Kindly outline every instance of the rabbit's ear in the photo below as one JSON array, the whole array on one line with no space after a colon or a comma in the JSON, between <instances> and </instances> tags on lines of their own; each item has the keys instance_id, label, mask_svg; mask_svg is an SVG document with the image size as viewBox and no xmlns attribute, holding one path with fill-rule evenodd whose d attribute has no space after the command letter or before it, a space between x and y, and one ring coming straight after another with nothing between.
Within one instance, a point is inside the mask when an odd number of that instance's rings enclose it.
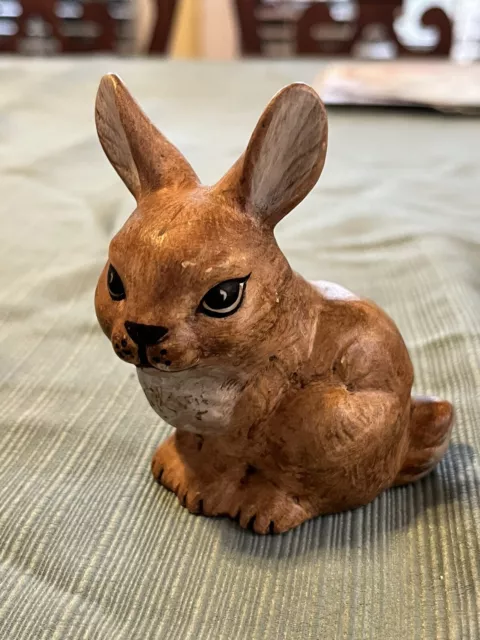
<instances>
[{"instance_id":1,"label":"rabbit's ear","mask_svg":"<svg viewBox=\"0 0 480 640\"><path fill-rule=\"evenodd\" d=\"M317 93L306 84L296 83L286 87L276 94L264 111L251 137L245 153L215 187L226 196L231 196L255 217L273 227L307 195L319 178L325 161L327 145L327 116L325 108Z\"/></svg>"},{"instance_id":2,"label":"rabbit's ear","mask_svg":"<svg viewBox=\"0 0 480 640\"><path fill-rule=\"evenodd\" d=\"M102 77L97 94L95 109L95 115L97 131L100 142L112 165L137 201L143 196L161 188L172 186L193 185L198 184L198 178L188 162L175 146L170 143L156 128L140 108L118 76L111 74Z\"/></svg>"}]
</instances>

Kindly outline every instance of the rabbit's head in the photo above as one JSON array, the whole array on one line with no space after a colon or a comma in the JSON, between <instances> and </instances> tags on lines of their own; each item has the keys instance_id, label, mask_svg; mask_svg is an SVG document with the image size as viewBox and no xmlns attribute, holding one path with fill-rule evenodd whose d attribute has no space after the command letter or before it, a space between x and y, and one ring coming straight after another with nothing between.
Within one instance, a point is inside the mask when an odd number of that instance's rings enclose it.
<instances>
[{"instance_id":1,"label":"rabbit's head","mask_svg":"<svg viewBox=\"0 0 480 640\"><path fill-rule=\"evenodd\" d=\"M153 367L162 372L186 370L199 364L248 364L268 357L269 342L281 331L283 315L288 312L293 274L274 237L273 227L307 195L319 177L324 163L327 144L327 119L323 104L312 88L302 84L288 85L274 97L260 118L245 152L222 179L213 187L203 187L186 159L153 125L141 110L117 76L109 75L102 79L96 100L96 123L100 142L111 163L137 201L137 208L111 242L108 261L99 279L95 299L98 320L119 358L141 367Z\"/></svg>"}]
</instances>

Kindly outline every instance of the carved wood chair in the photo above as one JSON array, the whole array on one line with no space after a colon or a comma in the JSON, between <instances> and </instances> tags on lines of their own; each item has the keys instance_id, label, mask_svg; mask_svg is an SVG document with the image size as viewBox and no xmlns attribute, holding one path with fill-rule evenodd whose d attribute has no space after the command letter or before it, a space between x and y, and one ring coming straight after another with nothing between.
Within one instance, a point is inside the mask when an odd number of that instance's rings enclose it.
<instances>
[{"instance_id":1,"label":"carved wood chair","mask_svg":"<svg viewBox=\"0 0 480 640\"><path fill-rule=\"evenodd\" d=\"M132 3L128 0L93 0L89 2L82 0L0 0L0 52L23 53L86 53L112 51L123 53L130 53L133 47L132 28ZM166 54L177 0L157 0L157 14L148 53Z\"/></svg>"},{"instance_id":2,"label":"carved wood chair","mask_svg":"<svg viewBox=\"0 0 480 640\"><path fill-rule=\"evenodd\" d=\"M422 26L436 28L439 40L432 46L421 44L417 47L403 41L397 33L395 22L402 13L404 0L359 0L355 3L337 2L309 2L301 0L280 1L264 0L235 0L236 9L239 23L241 48L244 55L265 55L272 51L275 56L275 36L289 46L284 47L284 52L299 55L349 56L358 54L363 57L377 57L372 41L366 40L367 33L376 30L390 46L393 56L449 56L452 48L453 23L442 9L435 7L427 9L420 18Z\"/></svg>"}]
</instances>

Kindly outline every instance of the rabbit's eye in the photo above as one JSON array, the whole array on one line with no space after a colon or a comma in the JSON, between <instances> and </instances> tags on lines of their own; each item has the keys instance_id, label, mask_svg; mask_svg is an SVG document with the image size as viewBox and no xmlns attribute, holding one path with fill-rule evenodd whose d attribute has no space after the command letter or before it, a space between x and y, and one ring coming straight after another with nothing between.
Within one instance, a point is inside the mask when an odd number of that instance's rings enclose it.
<instances>
[{"instance_id":1,"label":"rabbit's eye","mask_svg":"<svg viewBox=\"0 0 480 640\"><path fill-rule=\"evenodd\" d=\"M125 299L126 295L124 287L121 279L118 273L112 265L109 265L107 277L107 284L108 288L111 298L115 301L119 301Z\"/></svg>"},{"instance_id":2,"label":"rabbit's eye","mask_svg":"<svg viewBox=\"0 0 480 640\"><path fill-rule=\"evenodd\" d=\"M243 300L246 285L249 275L243 278L229 280L218 284L214 287L205 295L200 304L199 311L211 317L224 317L232 314L238 310Z\"/></svg>"}]
</instances>

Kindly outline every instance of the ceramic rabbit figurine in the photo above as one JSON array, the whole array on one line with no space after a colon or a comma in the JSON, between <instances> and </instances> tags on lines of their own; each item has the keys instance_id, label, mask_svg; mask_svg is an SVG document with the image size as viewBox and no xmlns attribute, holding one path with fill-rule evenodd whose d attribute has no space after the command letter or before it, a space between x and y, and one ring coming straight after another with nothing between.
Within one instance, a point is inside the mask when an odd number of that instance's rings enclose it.
<instances>
[{"instance_id":1,"label":"ceramic rabbit figurine","mask_svg":"<svg viewBox=\"0 0 480 640\"><path fill-rule=\"evenodd\" d=\"M414 371L405 345L392 320L372 302L360 299L338 285L322 282L310 283L293 271L275 241L274 226L310 192L322 172L327 148L327 115L319 96L306 84L291 84L276 94L263 113L242 156L214 187L203 186L184 157L150 122L117 76L109 75L102 78L96 101L96 121L99 138L107 157L137 201L137 208L111 242L108 261L99 279L95 301L98 320L119 358L136 366L139 380L152 408L177 431L158 447L152 462L153 475L193 513L230 516L259 533L284 532L317 515L350 509L367 503L388 487L414 481L430 471L446 451L452 425L452 405L434 398L410 397Z\"/></svg>"}]
</instances>

